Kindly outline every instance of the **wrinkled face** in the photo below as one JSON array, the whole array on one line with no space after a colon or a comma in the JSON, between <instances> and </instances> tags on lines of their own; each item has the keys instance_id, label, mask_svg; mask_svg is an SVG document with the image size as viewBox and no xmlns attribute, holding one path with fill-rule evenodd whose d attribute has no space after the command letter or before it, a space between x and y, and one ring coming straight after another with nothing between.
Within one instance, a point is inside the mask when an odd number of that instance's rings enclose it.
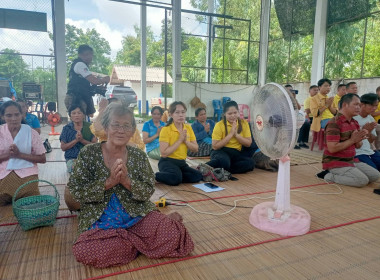
<instances>
[{"instance_id":1,"label":"wrinkled face","mask_svg":"<svg viewBox=\"0 0 380 280\"><path fill-rule=\"evenodd\" d=\"M330 92L331 86L328 82L324 82L319 88L320 93L326 95Z\"/></svg>"},{"instance_id":2,"label":"wrinkled face","mask_svg":"<svg viewBox=\"0 0 380 280\"><path fill-rule=\"evenodd\" d=\"M207 115L205 110L201 110L196 118L198 121L202 123L206 121L207 119Z\"/></svg>"},{"instance_id":3,"label":"wrinkled face","mask_svg":"<svg viewBox=\"0 0 380 280\"><path fill-rule=\"evenodd\" d=\"M17 103L21 106L22 112L22 114L25 116L28 109L28 107L26 103L24 102L19 102Z\"/></svg>"},{"instance_id":4,"label":"wrinkled face","mask_svg":"<svg viewBox=\"0 0 380 280\"><path fill-rule=\"evenodd\" d=\"M318 87L313 87L313 88L309 90L309 93L311 97L315 96L318 92Z\"/></svg>"},{"instance_id":5,"label":"wrinkled face","mask_svg":"<svg viewBox=\"0 0 380 280\"><path fill-rule=\"evenodd\" d=\"M361 104L361 112L365 114L365 115L369 115L374 113L377 109L379 102L379 101L374 102L376 103L370 104Z\"/></svg>"},{"instance_id":6,"label":"wrinkled face","mask_svg":"<svg viewBox=\"0 0 380 280\"><path fill-rule=\"evenodd\" d=\"M152 112L152 117L153 121L157 122L160 121L160 120L162 116L162 113L161 115L160 110L156 109Z\"/></svg>"},{"instance_id":7,"label":"wrinkled face","mask_svg":"<svg viewBox=\"0 0 380 280\"><path fill-rule=\"evenodd\" d=\"M89 50L87 51L86 51L78 55L88 66L92 61L93 57L93 52Z\"/></svg>"},{"instance_id":8,"label":"wrinkled face","mask_svg":"<svg viewBox=\"0 0 380 280\"><path fill-rule=\"evenodd\" d=\"M239 112L237 108L233 106L232 106L230 107L229 107L225 113L226 119L227 121L231 123L237 120L239 115Z\"/></svg>"},{"instance_id":9,"label":"wrinkled face","mask_svg":"<svg viewBox=\"0 0 380 280\"><path fill-rule=\"evenodd\" d=\"M82 111L78 108L74 109L76 110L71 111L70 116L71 120L76 123L81 122L84 120L84 115Z\"/></svg>"},{"instance_id":10,"label":"wrinkled face","mask_svg":"<svg viewBox=\"0 0 380 280\"><path fill-rule=\"evenodd\" d=\"M343 103L343 110L350 116L355 116L359 115L361 109L360 104L360 100L359 98L355 96L349 104L345 103Z\"/></svg>"},{"instance_id":11,"label":"wrinkled face","mask_svg":"<svg viewBox=\"0 0 380 280\"><path fill-rule=\"evenodd\" d=\"M133 122L132 117L128 114L119 116L115 115L111 116L111 118L109 126L105 131L107 134L108 139L107 141L111 142L113 145L118 146L125 146L133 135L135 131L135 127L133 126Z\"/></svg>"},{"instance_id":12,"label":"wrinkled face","mask_svg":"<svg viewBox=\"0 0 380 280\"><path fill-rule=\"evenodd\" d=\"M5 109L4 116L3 115L4 120L7 124L9 128L13 128L22 126L21 125L22 117L23 116L22 114L16 106L10 106Z\"/></svg>"},{"instance_id":13,"label":"wrinkled face","mask_svg":"<svg viewBox=\"0 0 380 280\"><path fill-rule=\"evenodd\" d=\"M352 93L357 94L358 92L358 88L356 84L350 84L350 85L347 89L347 93Z\"/></svg>"},{"instance_id":14,"label":"wrinkled face","mask_svg":"<svg viewBox=\"0 0 380 280\"><path fill-rule=\"evenodd\" d=\"M174 122L178 123L180 122L184 123L186 118L186 109L181 105L176 105L176 110L171 114L171 118L172 116Z\"/></svg>"}]
</instances>

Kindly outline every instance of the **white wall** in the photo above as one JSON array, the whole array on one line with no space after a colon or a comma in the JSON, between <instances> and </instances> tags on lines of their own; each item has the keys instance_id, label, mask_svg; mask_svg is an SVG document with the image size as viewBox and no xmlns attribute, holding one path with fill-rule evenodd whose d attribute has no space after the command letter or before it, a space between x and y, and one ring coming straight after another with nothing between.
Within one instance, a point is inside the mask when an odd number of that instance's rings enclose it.
<instances>
[{"instance_id":1,"label":"white wall","mask_svg":"<svg viewBox=\"0 0 380 280\"><path fill-rule=\"evenodd\" d=\"M151 98L155 98L160 97L161 89L161 84L155 83L151 86L147 84L146 91L146 99L149 103L149 106L151 106ZM140 83L138 82L131 82L130 85L136 93L137 94L137 98L138 100L142 100L142 97Z\"/></svg>"},{"instance_id":2,"label":"white wall","mask_svg":"<svg viewBox=\"0 0 380 280\"><path fill-rule=\"evenodd\" d=\"M243 85L217 84L207 84L203 83L197 85L197 96L207 107L207 116L212 117L214 112L212 104L212 100L217 99L222 100L223 97L230 97L239 104L246 104L250 106L252 99L254 89L258 87L255 85L251 86ZM194 118L195 114L195 108L191 108L190 102L195 96L195 84L181 82L179 85L179 89L176 95L176 100L179 100L185 103L188 108L187 118L188 117Z\"/></svg>"},{"instance_id":3,"label":"white wall","mask_svg":"<svg viewBox=\"0 0 380 280\"><path fill-rule=\"evenodd\" d=\"M212 99L217 99L222 100L222 97L230 97L239 104L246 104L251 106L253 92L258 90L258 86L256 85L249 86L245 85L214 84L201 83L197 85L197 95L201 100L201 102L205 103L207 107L207 116L212 117L214 112L212 104ZM188 108L187 118L188 117L194 118L195 109L191 107L190 102L195 96L195 84L191 83L181 82L179 85L179 89L176 95L176 100L179 100L185 103ZM358 85L360 95L370 92L375 92L376 88L380 85L380 78L367 78L369 79L345 80L345 84L351 81L355 81ZM299 91L297 99L301 105L304 101L308 96L308 92L310 85L309 81L305 83L292 83L293 89L298 90ZM334 96L337 90L337 86L340 81L333 81L330 96Z\"/></svg>"}]
</instances>

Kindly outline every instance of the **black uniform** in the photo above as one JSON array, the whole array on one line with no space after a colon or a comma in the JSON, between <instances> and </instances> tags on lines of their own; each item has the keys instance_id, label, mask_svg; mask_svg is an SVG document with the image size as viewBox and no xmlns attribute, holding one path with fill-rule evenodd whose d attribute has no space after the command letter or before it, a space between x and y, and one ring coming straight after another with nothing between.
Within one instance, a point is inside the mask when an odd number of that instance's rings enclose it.
<instances>
[{"instance_id":1,"label":"black uniform","mask_svg":"<svg viewBox=\"0 0 380 280\"><path fill-rule=\"evenodd\" d=\"M75 73L74 70L75 65L79 62L86 63L82 59L78 58L73 61L73 62L70 68L69 75L68 91L67 94L72 96L72 101L68 108L72 104L79 104L80 106L82 100L86 105L86 115L90 115L96 112L94 105L92 97L94 94L92 90L91 83L85 78L79 74Z\"/></svg>"}]
</instances>

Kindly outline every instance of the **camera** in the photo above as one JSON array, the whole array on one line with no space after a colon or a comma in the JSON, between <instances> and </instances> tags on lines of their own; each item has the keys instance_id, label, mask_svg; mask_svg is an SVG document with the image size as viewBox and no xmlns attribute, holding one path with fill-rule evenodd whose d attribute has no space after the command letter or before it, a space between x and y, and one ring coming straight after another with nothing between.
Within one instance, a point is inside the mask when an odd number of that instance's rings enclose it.
<instances>
[{"instance_id":1,"label":"camera","mask_svg":"<svg viewBox=\"0 0 380 280\"><path fill-rule=\"evenodd\" d=\"M106 90L107 92L107 88L106 86L98 85L100 86L96 85L92 85L91 88L91 95L94 96L95 94L99 94L103 96L105 96Z\"/></svg>"}]
</instances>

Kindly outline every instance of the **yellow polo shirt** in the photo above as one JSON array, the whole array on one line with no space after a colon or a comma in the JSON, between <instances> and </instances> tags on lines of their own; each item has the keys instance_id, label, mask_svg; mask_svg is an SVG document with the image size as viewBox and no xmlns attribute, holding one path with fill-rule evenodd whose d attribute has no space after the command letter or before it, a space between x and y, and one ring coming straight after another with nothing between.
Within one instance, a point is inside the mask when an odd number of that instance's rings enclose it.
<instances>
[{"instance_id":1,"label":"yellow polo shirt","mask_svg":"<svg viewBox=\"0 0 380 280\"><path fill-rule=\"evenodd\" d=\"M310 106L311 112L315 118L318 114L318 110L326 105L326 102L329 97L320 93L319 93L310 99ZM321 120L328 119L330 119L334 117L334 116L330 111L328 107L326 110L324 110L321 116Z\"/></svg>"},{"instance_id":2,"label":"yellow polo shirt","mask_svg":"<svg viewBox=\"0 0 380 280\"><path fill-rule=\"evenodd\" d=\"M226 134L225 125L223 120L222 120L215 124L215 126L212 135L212 140L221 140L225 138ZM250 129L249 126L248 122L244 120L240 120L242 124L242 130L240 134L240 135L246 138L251 137ZM242 147L242 146L236 138L237 137L232 137L229 142L225 145L225 147L237 149L237 150L241 151ZM227 120L227 129L228 133L229 133L232 127L232 126Z\"/></svg>"},{"instance_id":3,"label":"yellow polo shirt","mask_svg":"<svg viewBox=\"0 0 380 280\"><path fill-rule=\"evenodd\" d=\"M309 96L309 97L305 99L304 104L304 110L309 109L310 109L310 104L311 96ZM310 113L309 116L311 118L313 117L312 113Z\"/></svg>"},{"instance_id":4,"label":"yellow polo shirt","mask_svg":"<svg viewBox=\"0 0 380 280\"><path fill-rule=\"evenodd\" d=\"M180 133L173 123L171 125L163 127L161 130L159 138L159 142L164 142L169 143L169 146L172 146L179 138ZM187 148L186 144L182 142L178 148L173 153L168 156L170 158L182 160L185 160L187 156ZM187 130L187 141L196 141L196 138L192 128L190 124L184 124L184 130Z\"/></svg>"},{"instance_id":5,"label":"yellow polo shirt","mask_svg":"<svg viewBox=\"0 0 380 280\"><path fill-rule=\"evenodd\" d=\"M376 116L374 118L377 123L380 118L380 115ZM380 111L380 103L379 103L377 108L375 112L376 112Z\"/></svg>"},{"instance_id":6,"label":"yellow polo shirt","mask_svg":"<svg viewBox=\"0 0 380 280\"><path fill-rule=\"evenodd\" d=\"M337 109L338 110L339 108L338 103L339 105L339 100L340 102L341 98L337 93L334 97L333 103L333 107Z\"/></svg>"}]
</instances>

